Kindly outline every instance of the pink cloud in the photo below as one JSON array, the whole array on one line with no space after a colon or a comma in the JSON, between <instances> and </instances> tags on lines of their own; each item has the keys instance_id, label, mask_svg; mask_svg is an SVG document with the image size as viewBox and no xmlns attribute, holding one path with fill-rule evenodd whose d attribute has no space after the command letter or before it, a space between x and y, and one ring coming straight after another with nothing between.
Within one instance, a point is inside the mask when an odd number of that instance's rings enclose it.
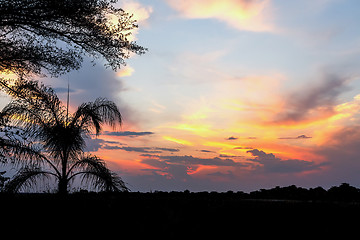
<instances>
[{"instance_id":1,"label":"pink cloud","mask_svg":"<svg viewBox=\"0 0 360 240\"><path fill-rule=\"evenodd\" d=\"M275 31L275 26L271 23L270 2L269 0L225 0L221 1L213 0L199 0L195 1L191 0L165 0L169 5L180 13L183 17L191 19L200 19L213 18L224 22L230 26L237 29L242 30L260 32Z\"/></svg>"}]
</instances>

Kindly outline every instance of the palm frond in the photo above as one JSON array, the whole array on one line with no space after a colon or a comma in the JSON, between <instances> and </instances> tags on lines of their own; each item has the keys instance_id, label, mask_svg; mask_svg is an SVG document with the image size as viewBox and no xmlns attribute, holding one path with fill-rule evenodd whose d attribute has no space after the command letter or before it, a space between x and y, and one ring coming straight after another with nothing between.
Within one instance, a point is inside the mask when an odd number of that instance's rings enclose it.
<instances>
[{"instance_id":1,"label":"palm frond","mask_svg":"<svg viewBox=\"0 0 360 240\"><path fill-rule=\"evenodd\" d=\"M111 126L115 128L117 125L121 126L122 122L122 117L120 112L118 108L115 103L111 101L104 98L98 98L93 102L84 103L79 106L73 117L72 124L77 124L83 128L90 130L94 127L96 135L97 135L101 132L103 123L109 124Z\"/></svg>"},{"instance_id":2,"label":"palm frond","mask_svg":"<svg viewBox=\"0 0 360 240\"><path fill-rule=\"evenodd\" d=\"M0 81L0 88L6 93L14 99L26 101L32 105L36 105L41 104L47 105L53 107L61 106L61 102L52 88L38 82L34 80L29 80L21 78L11 80L2 78Z\"/></svg>"},{"instance_id":3,"label":"palm frond","mask_svg":"<svg viewBox=\"0 0 360 240\"><path fill-rule=\"evenodd\" d=\"M63 159L65 158L71 161L72 159L74 160L78 159L86 146L84 137L82 135L82 130L77 126L72 126L56 125L47 129L43 129L42 138L44 148L51 154L54 159ZM66 156L63 155L66 154Z\"/></svg>"},{"instance_id":4,"label":"palm frond","mask_svg":"<svg viewBox=\"0 0 360 240\"><path fill-rule=\"evenodd\" d=\"M119 176L108 169L104 161L95 156L87 156L82 159L74 164L70 171L75 170L73 169L77 169L80 171L75 173L68 178L70 179L78 175L82 175L82 182L89 182L95 188L99 190L108 191L116 191L114 192L123 191L129 191L125 184Z\"/></svg>"},{"instance_id":5,"label":"palm frond","mask_svg":"<svg viewBox=\"0 0 360 240\"><path fill-rule=\"evenodd\" d=\"M2 90L13 98L13 100L5 109L9 114L4 116L14 117L11 119L18 119L20 115L27 118L22 120L22 122L26 121L27 122L37 120L37 123L41 118L42 122L53 121L59 122L63 117L63 113L65 110L55 92L52 88L39 83L38 81L27 80L23 79L19 79L10 81L8 80L0 79L0 87Z\"/></svg>"},{"instance_id":6,"label":"palm frond","mask_svg":"<svg viewBox=\"0 0 360 240\"><path fill-rule=\"evenodd\" d=\"M20 191L23 189L36 185L38 182L38 178L47 178L51 175L55 175L53 173L46 171L41 170L40 168L34 167L24 167L14 176L12 180L11 180L5 185L4 190L6 192L15 193Z\"/></svg>"},{"instance_id":7,"label":"palm frond","mask_svg":"<svg viewBox=\"0 0 360 240\"><path fill-rule=\"evenodd\" d=\"M102 118L103 122L115 128L117 124L120 125L122 124L122 117L120 112L116 104L113 102L104 98L97 98L93 103L93 107L94 111L98 113Z\"/></svg>"},{"instance_id":8,"label":"palm frond","mask_svg":"<svg viewBox=\"0 0 360 240\"><path fill-rule=\"evenodd\" d=\"M1 116L4 122L13 126L16 126L27 130L29 135L33 135L40 126L45 126L46 122L44 120L44 114L41 114L41 111L28 106L19 101L15 100L4 107L1 113Z\"/></svg>"},{"instance_id":9,"label":"palm frond","mask_svg":"<svg viewBox=\"0 0 360 240\"><path fill-rule=\"evenodd\" d=\"M42 163L47 160L46 159L46 158L36 146L29 144L25 145L25 144L18 140L0 138L0 155L6 158L11 159L11 162L18 164L24 163L28 164L30 160L33 164L38 163Z\"/></svg>"}]
</instances>

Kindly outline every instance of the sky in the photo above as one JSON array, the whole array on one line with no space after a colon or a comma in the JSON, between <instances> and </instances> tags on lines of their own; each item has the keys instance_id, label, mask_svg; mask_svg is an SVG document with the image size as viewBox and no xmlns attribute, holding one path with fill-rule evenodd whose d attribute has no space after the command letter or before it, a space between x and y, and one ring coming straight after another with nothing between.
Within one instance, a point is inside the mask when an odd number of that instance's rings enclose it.
<instances>
[{"instance_id":1,"label":"sky","mask_svg":"<svg viewBox=\"0 0 360 240\"><path fill-rule=\"evenodd\" d=\"M278 186L329 187L346 182L360 188L360 0L223 0L120 0L116 5L133 14L140 27L133 32L132 39L149 50L146 54L129 58L126 65L116 72L105 68L101 60L97 60L95 66L86 58L81 69L56 78L45 78L39 79L55 88L61 99L66 100L67 84L70 83L70 105L73 111L81 103L94 100L98 97L106 97L118 105L123 116L124 123L121 129L106 128L98 138L88 139L87 150L105 160L110 168L121 176L132 191L221 191L250 191ZM4 104L9 99L2 97L0 101Z\"/></svg>"}]
</instances>

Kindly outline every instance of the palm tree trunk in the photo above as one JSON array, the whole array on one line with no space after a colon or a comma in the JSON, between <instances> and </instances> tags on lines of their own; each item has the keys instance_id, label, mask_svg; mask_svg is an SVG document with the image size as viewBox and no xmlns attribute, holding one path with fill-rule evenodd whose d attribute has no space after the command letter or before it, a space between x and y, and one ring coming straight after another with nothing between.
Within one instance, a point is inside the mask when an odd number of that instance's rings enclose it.
<instances>
[{"instance_id":1,"label":"palm tree trunk","mask_svg":"<svg viewBox=\"0 0 360 240\"><path fill-rule=\"evenodd\" d=\"M64 177L60 179L58 185L58 194L62 195L66 195L68 192L68 188L67 190L68 184L68 182L66 177Z\"/></svg>"},{"instance_id":2,"label":"palm tree trunk","mask_svg":"<svg viewBox=\"0 0 360 240\"><path fill-rule=\"evenodd\" d=\"M68 193L68 188L67 190L68 185L67 170L67 161L68 155L67 157L66 149L64 149L61 163L62 163L61 178L59 179L58 188L58 193L62 195L64 195Z\"/></svg>"}]
</instances>

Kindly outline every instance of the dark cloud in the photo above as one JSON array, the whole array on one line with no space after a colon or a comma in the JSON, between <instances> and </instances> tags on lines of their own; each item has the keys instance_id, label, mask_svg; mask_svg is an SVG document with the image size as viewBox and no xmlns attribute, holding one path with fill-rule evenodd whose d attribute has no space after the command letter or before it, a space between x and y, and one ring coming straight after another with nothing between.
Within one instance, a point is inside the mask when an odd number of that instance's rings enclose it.
<instances>
[{"instance_id":1,"label":"dark cloud","mask_svg":"<svg viewBox=\"0 0 360 240\"><path fill-rule=\"evenodd\" d=\"M237 140L239 138L232 136L225 139L226 140Z\"/></svg>"},{"instance_id":2,"label":"dark cloud","mask_svg":"<svg viewBox=\"0 0 360 240\"><path fill-rule=\"evenodd\" d=\"M239 149L237 150L242 149L253 149L253 147L235 147L232 149Z\"/></svg>"},{"instance_id":3,"label":"dark cloud","mask_svg":"<svg viewBox=\"0 0 360 240\"><path fill-rule=\"evenodd\" d=\"M84 62L82 68L78 71L73 71L58 78L39 79L46 84L50 85L55 89L59 96L64 101L66 101L67 95L67 88L69 83L71 92L70 97L70 105L76 108L82 103L92 101L99 97L103 97L115 102L119 108L123 116L124 121L131 123L136 125L139 121L139 114L127 104L125 100L121 98L121 92L124 92L128 90L125 86L123 80L117 76L115 72L108 68L104 68L103 64L99 63L95 65L88 59L84 57Z\"/></svg>"},{"instance_id":4,"label":"dark cloud","mask_svg":"<svg viewBox=\"0 0 360 240\"><path fill-rule=\"evenodd\" d=\"M161 153L165 151L168 152L176 152L180 151L179 149L171 148L153 147L136 147L125 146L123 147L117 148L123 150L130 152L148 153Z\"/></svg>"},{"instance_id":5,"label":"dark cloud","mask_svg":"<svg viewBox=\"0 0 360 240\"><path fill-rule=\"evenodd\" d=\"M168 162L164 161L160 161L159 159L151 158L146 158L148 159L143 159L142 162L152 167L154 167L157 169L153 169L153 173L165 175L167 178L176 179L182 181L192 178L188 175L188 172L190 168L187 166L179 164L169 164ZM198 169L197 168L196 166L193 170L194 170Z\"/></svg>"},{"instance_id":6,"label":"dark cloud","mask_svg":"<svg viewBox=\"0 0 360 240\"><path fill-rule=\"evenodd\" d=\"M99 150L100 149L120 149L120 146L123 145L122 143L114 141L108 141L98 138L90 138L86 139L86 151L91 152L95 152Z\"/></svg>"},{"instance_id":7,"label":"dark cloud","mask_svg":"<svg viewBox=\"0 0 360 240\"><path fill-rule=\"evenodd\" d=\"M85 61L83 66L80 71L73 71L60 77L59 79L55 79L51 78L46 80L46 83L50 83L54 89L56 89L58 94L64 94L63 98L66 97L67 89L69 83L71 91L70 99L72 103L78 105L84 102L92 101L98 97L104 97L113 99L117 99L120 92L125 91L124 85L122 81L117 77L115 72L110 69L106 69L98 64L94 66L89 62Z\"/></svg>"},{"instance_id":8,"label":"dark cloud","mask_svg":"<svg viewBox=\"0 0 360 240\"><path fill-rule=\"evenodd\" d=\"M171 148L156 147L154 149L163 151L172 152L179 152L180 150L179 149Z\"/></svg>"},{"instance_id":9,"label":"dark cloud","mask_svg":"<svg viewBox=\"0 0 360 240\"><path fill-rule=\"evenodd\" d=\"M219 157L222 158L244 158L244 156L238 156L234 155L236 156L232 155L220 154Z\"/></svg>"},{"instance_id":10,"label":"dark cloud","mask_svg":"<svg viewBox=\"0 0 360 240\"><path fill-rule=\"evenodd\" d=\"M208 150L202 149L204 150L197 150L197 151L205 153L216 153L214 151Z\"/></svg>"},{"instance_id":11,"label":"dark cloud","mask_svg":"<svg viewBox=\"0 0 360 240\"><path fill-rule=\"evenodd\" d=\"M254 149L252 150L247 151L247 153L251 153L255 158L249 160L256 162L261 164L261 170L262 168L265 172L278 173L297 173L311 170L315 170L319 168L321 166L311 161L307 161L295 159L282 160L282 159L275 157L275 155L271 153L266 153L263 151L256 149Z\"/></svg>"},{"instance_id":12,"label":"dark cloud","mask_svg":"<svg viewBox=\"0 0 360 240\"><path fill-rule=\"evenodd\" d=\"M331 134L327 136L328 140L325 145L319 146L315 149L315 153L321 156L328 161L328 169L324 174L320 175L318 181L325 185L335 185L340 183L345 182L349 183L353 185L358 185L360 181L360 174L359 176L360 168L360 152L359 148L360 144L360 125L350 126L344 127Z\"/></svg>"},{"instance_id":13,"label":"dark cloud","mask_svg":"<svg viewBox=\"0 0 360 240\"><path fill-rule=\"evenodd\" d=\"M59 88L54 88L55 92L58 94L64 93L68 93L69 90L69 93L74 93L75 91L74 89L68 88L70 89L63 87L57 87Z\"/></svg>"},{"instance_id":14,"label":"dark cloud","mask_svg":"<svg viewBox=\"0 0 360 240\"><path fill-rule=\"evenodd\" d=\"M140 156L146 157L141 162L157 169L152 169L153 174L157 175L158 174L165 176L168 179L175 179L179 181L192 181L191 173L197 170L201 166L233 167L242 167L245 165L235 161L229 158L223 159L218 157L210 158L199 158L191 156L186 155L182 156L164 156L148 154L143 154Z\"/></svg>"},{"instance_id":15,"label":"dark cloud","mask_svg":"<svg viewBox=\"0 0 360 240\"><path fill-rule=\"evenodd\" d=\"M147 153L160 153L163 151L152 149L154 148L146 147L133 147L127 146L125 147L121 147L121 150L124 150L128 152L132 152Z\"/></svg>"},{"instance_id":16,"label":"dark cloud","mask_svg":"<svg viewBox=\"0 0 360 240\"><path fill-rule=\"evenodd\" d=\"M108 145L106 144L101 147L102 149L113 150L117 150L122 149L122 147L115 145Z\"/></svg>"},{"instance_id":17,"label":"dark cloud","mask_svg":"<svg viewBox=\"0 0 360 240\"><path fill-rule=\"evenodd\" d=\"M334 112L333 108L337 104L338 96L342 93L348 90L347 83L349 78L339 76L335 74L327 74L325 73L322 80L320 84L316 85L308 85L304 88L300 89L293 93L288 95L285 100L286 104L284 108L285 110L277 115L273 121L273 123L283 123L304 121L326 116L331 116Z\"/></svg>"},{"instance_id":18,"label":"dark cloud","mask_svg":"<svg viewBox=\"0 0 360 240\"><path fill-rule=\"evenodd\" d=\"M105 131L103 134L103 135L116 136L121 136L136 137L150 135L155 134L152 132L147 132L149 131L143 132L128 131L114 132Z\"/></svg>"},{"instance_id":19,"label":"dark cloud","mask_svg":"<svg viewBox=\"0 0 360 240\"><path fill-rule=\"evenodd\" d=\"M87 139L86 142L86 151L93 152L95 152L99 150L106 141L101 139L97 139L98 138L94 139Z\"/></svg>"},{"instance_id":20,"label":"dark cloud","mask_svg":"<svg viewBox=\"0 0 360 240\"><path fill-rule=\"evenodd\" d=\"M192 165L196 165L217 166L245 166L241 163L235 161L229 158L223 159L218 157L210 158L202 158L194 157L190 155L178 156L160 156L150 155L151 156L149 157L156 158L160 161L165 162L168 164L173 164Z\"/></svg>"},{"instance_id":21,"label":"dark cloud","mask_svg":"<svg viewBox=\"0 0 360 240\"><path fill-rule=\"evenodd\" d=\"M86 140L87 147L86 150L90 152L95 152L99 150L99 149L116 150L123 150L129 152L133 152L144 153L143 156L148 156L146 157L154 156L158 156L156 155L150 155L153 153L159 153L168 152L172 153L181 151L180 150L180 149L175 148L155 147L136 147L126 146L125 144L115 141L108 141L98 138L92 138Z\"/></svg>"},{"instance_id":22,"label":"dark cloud","mask_svg":"<svg viewBox=\"0 0 360 240\"><path fill-rule=\"evenodd\" d=\"M235 179L235 177L232 171L229 170L224 173L219 171L207 174L208 176L212 176L217 177L231 179Z\"/></svg>"},{"instance_id":23,"label":"dark cloud","mask_svg":"<svg viewBox=\"0 0 360 240\"><path fill-rule=\"evenodd\" d=\"M169 164L163 161L159 161L158 159L150 158L146 158L142 160L142 163L144 163L148 165L156 168L163 169L167 168Z\"/></svg>"},{"instance_id":24,"label":"dark cloud","mask_svg":"<svg viewBox=\"0 0 360 240\"><path fill-rule=\"evenodd\" d=\"M208 158L200 158L184 155L186 156L162 156L158 158L161 159L169 163L175 164L173 163L188 165L198 165L217 166L243 166L243 164L235 161L229 158L224 159L218 158L220 157Z\"/></svg>"},{"instance_id":25,"label":"dark cloud","mask_svg":"<svg viewBox=\"0 0 360 240\"><path fill-rule=\"evenodd\" d=\"M147 154L141 154L140 156L146 157L149 158L158 158L159 156L160 155L151 154L145 153Z\"/></svg>"},{"instance_id":26,"label":"dark cloud","mask_svg":"<svg viewBox=\"0 0 360 240\"><path fill-rule=\"evenodd\" d=\"M306 139L313 138L305 135L300 135L296 137L282 137L277 139Z\"/></svg>"}]
</instances>

